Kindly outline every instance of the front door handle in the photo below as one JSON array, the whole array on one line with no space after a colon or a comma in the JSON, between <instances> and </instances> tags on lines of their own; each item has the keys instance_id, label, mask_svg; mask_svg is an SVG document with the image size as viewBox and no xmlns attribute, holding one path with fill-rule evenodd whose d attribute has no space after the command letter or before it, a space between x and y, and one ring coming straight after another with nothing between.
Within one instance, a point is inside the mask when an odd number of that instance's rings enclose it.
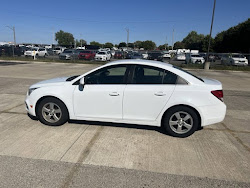
<instances>
[{"instance_id":1,"label":"front door handle","mask_svg":"<svg viewBox=\"0 0 250 188\"><path fill-rule=\"evenodd\" d=\"M112 96L119 96L119 93L115 92L113 92L108 95Z\"/></svg>"},{"instance_id":2,"label":"front door handle","mask_svg":"<svg viewBox=\"0 0 250 188\"><path fill-rule=\"evenodd\" d=\"M155 95L158 96L165 96L167 94L163 92L156 92Z\"/></svg>"}]
</instances>

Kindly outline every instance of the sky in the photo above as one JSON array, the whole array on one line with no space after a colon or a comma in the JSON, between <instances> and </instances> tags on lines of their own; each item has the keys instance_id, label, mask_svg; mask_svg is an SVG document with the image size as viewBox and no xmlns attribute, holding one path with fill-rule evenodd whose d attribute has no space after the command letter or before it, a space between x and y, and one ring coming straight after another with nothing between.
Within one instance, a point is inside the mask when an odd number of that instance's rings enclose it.
<instances>
[{"instance_id":1,"label":"sky","mask_svg":"<svg viewBox=\"0 0 250 188\"><path fill-rule=\"evenodd\" d=\"M46 44L57 43L53 39L54 33L60 30L72 33L76 39L82 38L88 42L95 41L102 43L110 42L116 44L127 41L127 33L126 28L129 28L129 42L134 42L138 40L152 40L158 45L167 43L172 46L173 29L174 31L174 42L182 40L190 31L194 30L201 34L209 35L214 0L117 0L94 0L90 1L76 0L65 1L51 0L36 1L32 0L14 0L10 1L1 1L0 12L0 42L8 42L13 41L13 32L7 26L15 26L16 30L16 39L17 43L39 43ZM250 16L250 0L217 0L216 5L214 23L212 35L213 37L220 32L247 20Z\"/></svg>"}]
</instances>

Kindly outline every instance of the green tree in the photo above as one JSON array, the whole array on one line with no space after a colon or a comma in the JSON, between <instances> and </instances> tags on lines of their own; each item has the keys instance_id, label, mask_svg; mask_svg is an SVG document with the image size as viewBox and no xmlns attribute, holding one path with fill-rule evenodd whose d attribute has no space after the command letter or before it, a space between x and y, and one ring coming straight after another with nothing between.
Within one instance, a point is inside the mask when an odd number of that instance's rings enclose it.
<instances>
[{"instance_id":1,"label":"green tree","mask_svg":"<svg viewBox=\"0 0 250 188\"><path fill-rule=\"evenodd\" d=\"M209 39L210 36L208 35L206 35L203 40L201 44L201 51L203 52L207 52L208 49ZM214 49L214 40L211 36L210 49L209 51L212 52L214 51L213 47Z\"/></svg>"},{"instance_id":2,"label":"green tree","mask_svg":"<svg viewBox=\"0 0 250 188\"><path fill-rule=\"evenodd\" d=\"M82 43L82 46L86 45L88 43L83 39L78 40L80 41L76 40L76 46L81 46Z\"/></svg>"},{"instance_id":3,"label":"green tree","mask_svg":"<svg viewBox=\"0 0 250 188\"><path fill-rule=\"evenodd\" d=\"M104 48L112 48L114 45L112 43L108 42L104 44Z\"/></svg>"},{"instance_id":4,"label":"green tree","mask_svg":"<svg viewBox=\"0 0 250 188\"><path fill-rule=\"evenodd\" d=\"M119 47L126 47L128 45L124 42L120 42L122 43L119 43Z\"/></svg>"},{"instance_id":5,"label":"green tree","mask_svg":"<svg viewBox=\"0 0 250 188\"><path fill-rule=\"evenodd\" d=\"M90 45L102 47L103 45L100 43L95 41L91 41L93 42L90 42Z\"/></svg>"},{"instance_id":6,"label":"green tree","mask_svg":"<svg viewBox=\"0 0 250 188\"><path fill-rule=\"evenodd\" d=\"M134 43L134 47L137 48L142 48L142 41L135 41Z\"/></svg>"},{"instance_id":7,"label":"green tree","mask_svg":"<svg viewBox=\"0 0 250 188\"><path fill-rule=\"evenodd\" d=\"M183 44L184 42L185 47L189 49L195 50L199 50L202 51L202 42L204 39L204 35L202 34L197 34L197 32L195 31L191 31L182 41Z\"/></svg>"},{"instance_id":8,"label":"green tree","mask_svg":"<svg viewBox=\"0 0 250 188\"><path fill-rule=\"evenodd\" d=\"M67 32L65 32L61 30L55 33L55 39L58 43L58 44L62 46L67 45L73 45L75 41L74 42L74 38L72 34Z\"/></svg>"},{"instance_id":9,"label":"green tree","mask_svg":"<svg viewBox=\"0 0 250 188\"><path fill-rule=\"evenodd\" d=\"M128 47L133 48L134 48L134 43L128 43Z\"/></svg>"},{"instance_id":10,"label":"green tree","mask_svg":"<svg viewBox=\"0 0 250 188\"><path fill-rule=\"evenodd\" d=\"M143 46L144 50L154 50L156 48L156 44L152 41L150 40L146 40L148 41L143 41L142 44L142 48Z\"/></svg>"},{"instance_id":11,"label":"green tree","mask_svg":"<svg viewBox=\"0 0 250 188\"><path fill-rule=\"evenodd\" d=\"M172 48L177 49L185 49L185 44L182 42L178 41L174 43L174 47Z\"/></svg>"},{"instance_id":12,"label":"green tree","mask_svg":"<svg viewBox=\"0 0 250 188\"><path fill-rule=\"evenodd\" d=\"M168 48L168 44L162 44L164 45L159 45L158 48L160 50L167 50Z\"/></svg>"},{"instance_id":13,"label":"green tree","mask_svg":"<svg viewBox=\"0 0 250 188\"><path fill-rule=\"evenodd\" d=\"M250 30L250 18L244 22L240 23L237 25L228 29L229 30L223 31L221 32L216 35L214 44L214 48L216 52L234 52L249 53L250 51L250 34L249 36Z\"/></svg>"}]
</instances>

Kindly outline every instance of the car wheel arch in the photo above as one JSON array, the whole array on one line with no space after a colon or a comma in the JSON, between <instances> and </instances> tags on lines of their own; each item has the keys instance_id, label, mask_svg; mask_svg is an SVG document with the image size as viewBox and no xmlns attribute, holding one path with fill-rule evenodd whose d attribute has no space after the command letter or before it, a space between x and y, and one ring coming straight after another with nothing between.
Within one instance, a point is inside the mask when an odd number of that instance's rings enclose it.
<instances>
[{"instance_id":1,"label":"car wheel arch","mask_svg":"<svg viewBox=\"0 0 250 188\"><path fill-rule=\"evenodd\" d=\"M69 117L70 117L69 109L67 105L66 106L65 102L63 102L60 98L50 95L46 95L48 96L44 96L38 99L35 105L35 113L37 117L37 112L39 105L41 102L43 100L47 98L54 98L61 101L65 106L67 110Z\"/></svg>"},{"instance_id":2,"label":"car wheel arch","mask_svg":"<svg viewBox=\"0 0 250 188\"><path fill-rule=\"evenodd\" d=\"M175 105L170 107L166 109L161 118L161 127L163 127L163 121L165 114L167 114L170 109L178 107L187 107L193 110L194 110L198 117L199 123L198 130L201 129L202 125L202 119L200 114L198 110L192 106L184 104L177 104L179 105Z\"/></svg>"}]
</instances>

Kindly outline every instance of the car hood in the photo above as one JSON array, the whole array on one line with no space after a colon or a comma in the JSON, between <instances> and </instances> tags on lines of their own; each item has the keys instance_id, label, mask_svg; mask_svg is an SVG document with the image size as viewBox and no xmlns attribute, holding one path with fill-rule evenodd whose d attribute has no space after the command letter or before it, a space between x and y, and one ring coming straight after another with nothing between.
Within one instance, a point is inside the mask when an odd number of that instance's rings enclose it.
<instances>
[{"instance_id":1,"label":"car hood","mask_svg":"<svg viewBox=\"0 0 250 188\"><path fill-rule=\"evenodd\" d=\"M32 88L43 87L48 86L63 85L69 77L58 77L60 78L55 78L47 80L42 81L32 85L30 88Z\"/></svg>"}]
</instances>

